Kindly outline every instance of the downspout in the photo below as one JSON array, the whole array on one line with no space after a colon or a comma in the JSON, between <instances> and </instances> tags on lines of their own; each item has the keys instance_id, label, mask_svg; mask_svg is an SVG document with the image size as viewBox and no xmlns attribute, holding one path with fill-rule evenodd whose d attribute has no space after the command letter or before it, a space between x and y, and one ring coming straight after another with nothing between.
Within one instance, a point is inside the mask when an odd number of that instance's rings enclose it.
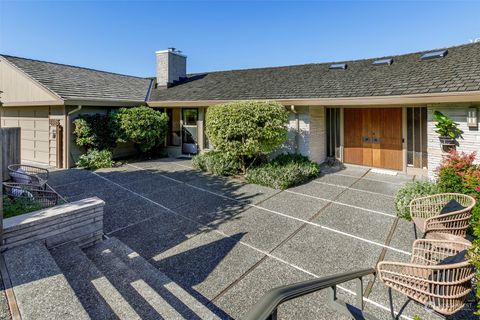
<instances>
[{"instance_id":1,"label":"downspout","mask_svg":"<svg viewBox=\"0 0 480 320\"><path fill-rule=\"evenodd\" d=\"M70 168L70 159L73 158L70 152L71 139L70 124L71 115L78 112L83 109L81 104L74 109L67 113L67 117L65 127L66 125L66 147L67 151L66 153L68 157L67 161L66 162L67 168Z\"/></svg>"},{"instance_id":2,"label":"downspout","mask_svg":"<svg viewBox=\"0 0 480 320\"><path fill-rule=\"evenodd\" d=\"M299 152L299 134L300 130L299 115L295 108L295 105L291 105L290 108L291 112L295 114L295 153L298 154Z\"/></svg>"}]
</instances>

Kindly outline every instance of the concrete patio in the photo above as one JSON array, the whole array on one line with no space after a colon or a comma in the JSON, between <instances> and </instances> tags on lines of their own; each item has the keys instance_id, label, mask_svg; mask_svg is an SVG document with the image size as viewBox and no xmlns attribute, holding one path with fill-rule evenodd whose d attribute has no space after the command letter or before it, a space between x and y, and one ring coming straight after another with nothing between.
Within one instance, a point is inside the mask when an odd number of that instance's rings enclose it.
<instances>
[{"instance_id":1,"label":"concrete patio","mask_svg":"<svg viewBox=\"0 0 480 320\"><path fill-rule=\"evenodd\" d=\"M313 278L372 267L382 260L408 261L414 236L412 224L396 218L393 200L395 192L414 177L400 175L391 176L371 172L368 168L349 166L339 171L324 169L322 176L306 184L282 191L204 174L192 169L189 160L162 159L123 165L117 168L99 170L95 172L76 169L52 172L49 184L69 201L95 196L105 200L104 233L121 240L216 313L222 318L241 318L264 293L274 287ZM342 319L340 315L324 305L325 293L321 292L286 303L279 310L279 318L300 319ZM366 310L382 319L388 319L390 310L387 289L372 277L364 280ZM394 293L395 310L402 310L401 318L408 319L418 315L423 319L435 319L439 317L416 304ZM349 302L353 300L353 283L344 283L338 293ZM470 316L467 310L454 318L463 319Z\"/></svg>"}]
</instances>

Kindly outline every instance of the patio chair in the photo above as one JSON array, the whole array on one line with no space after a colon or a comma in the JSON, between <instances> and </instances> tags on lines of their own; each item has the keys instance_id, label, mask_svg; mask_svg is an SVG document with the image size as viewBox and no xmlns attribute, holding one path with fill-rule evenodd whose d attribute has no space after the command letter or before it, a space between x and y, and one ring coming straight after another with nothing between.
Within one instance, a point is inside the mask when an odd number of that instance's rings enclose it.
<instances>
[{"instance_id":1,"label":"patio chair","mask_svg":"<svg viewBox=\"0 0 480 320\"><path fill-rule=\"evenodd\" d=\"M38 203L42 208L46 208L54 206L63 202L61 198L56 192L47 190L30 184L23 184L19 183L3 182L3 193L13 199L20 199L24 201Z\"/></svg>"},{"instance_id":2,"label":"patio chair","mask_svg":"<svg viewBox=\"0 0 480 320\"><path fill-rule=\"evenodd\" d=\"M442 233L465 237L471 215L471 211L476 202L474 198L468 195L453 193L443 193L414 199L410 203L410 213L415 226L421 230L425 237L429 233Z\"/></svg>"},{"instance_id":3,"label":"patio chair","mask_svg":"<svg viewBox=\"0 0 480 320\"><path fill-rule=\"evenodd\" d=\"M10 176L15 183L29 184L35 186L45 189L46 184L48 180L49 175L49 171L46 169L28 165L18 164L13 164L8 166Z\"/></svg>"},{"instance_id":4,"label":"patio chair","mask_svg":"<svg viewBox=\"0 0 480 320\"><path fill-rule=\"evenodd\" d=\"M467 251L470 246L463 242L454 242L438 240L420 239L415 241L413 245L412 256L410 263L392 262L386 261L378 263L377 268L380 279L389 289L393 289L422 304L429 306L434 310L444 315L451 315L458 311L464 306L467 296L472 289L471 281L476 273L467 256Z\"/></svg>"}]
</instances>

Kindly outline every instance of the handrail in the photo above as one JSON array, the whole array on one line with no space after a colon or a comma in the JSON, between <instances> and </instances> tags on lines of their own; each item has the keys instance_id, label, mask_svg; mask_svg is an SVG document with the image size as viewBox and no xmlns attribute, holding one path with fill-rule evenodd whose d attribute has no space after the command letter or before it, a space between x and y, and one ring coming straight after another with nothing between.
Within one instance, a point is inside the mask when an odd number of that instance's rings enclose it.
<instances>
[{"instance_id":1,"label":"handrail","mask_svg":"<svg viewBox=\"0 0 480 320\"><path fill-rule=\"evenodd\" d=\"M333 287L339 284L366 276L375 273L375 269L371 268L357 271L344 273L306 281L278 287L270 290L253 306L244 318L244 320L265 320L270 318L271 316L282 303L317 291Z\"/></svg>"}]
</instances>

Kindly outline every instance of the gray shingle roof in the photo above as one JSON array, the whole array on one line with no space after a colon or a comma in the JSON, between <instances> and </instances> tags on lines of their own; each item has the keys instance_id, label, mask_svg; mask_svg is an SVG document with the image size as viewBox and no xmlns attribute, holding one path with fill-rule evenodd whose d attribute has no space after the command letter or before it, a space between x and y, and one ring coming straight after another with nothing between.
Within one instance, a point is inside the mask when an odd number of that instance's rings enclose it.
<instances>
[{"instance_id":1,"label":"gray shingle roof","mask_svg":"<svg viewBox=\"0 0 480 320\"><path fill-rule=\"evenodd\" d=\"M6 55L1 56L49 89L64 99L96 99L118 101L145 101L151 80L149 79L130 76L67 65L15 57Z\"/></svg>"},{"instance_id":2,"label":"gray shingle roof","mask_svg":"<svg viewBox=\"0 0 480 320\"><path fill-rule=\"evenodd\" d=\"M447 56L443 58L424 60L419 59L422 54L433 50L391 57L395 60L392 65L373 66L371 62L381 58L344 62L348 65L346 70L329 70L330 63L314 64L205 73L189 75L185 81L172 87L153 89L149 101L237 100L242 99L300 99L323 98L359 97L401 95L444 92L460 92L480 90L480 43L476 43L449 48Z\"/></svg>"}]
</instances>

